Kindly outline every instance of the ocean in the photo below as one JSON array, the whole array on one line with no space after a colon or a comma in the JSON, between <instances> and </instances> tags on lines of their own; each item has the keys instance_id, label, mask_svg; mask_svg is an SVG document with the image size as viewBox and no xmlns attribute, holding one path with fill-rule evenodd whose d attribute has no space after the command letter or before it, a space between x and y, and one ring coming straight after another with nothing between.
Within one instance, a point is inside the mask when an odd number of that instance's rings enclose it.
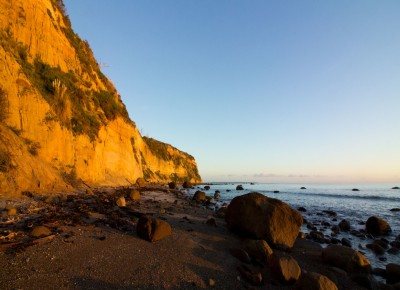
<instances>
[{"instance_id":1,"label":"ocean","mask_svg":"<svg viewBox=\"0 0 400 290\"><path fill-rule=\"evenodd\" d=\"M349 221L351 226L351 230L360 230L365 229L365 223L370 216L377 216L387 220L393 232L384 238L393 242L400 233L400 211L390 211L394 208L400 208L400 189L391 189L400 185L394 184L365 184L361 185L353 184L292 184L270 183L212 183L209 190L204 192L211 196L218 190L220 192L221 198L217 206L228 203L236 196L245 194L251 192L258 192L270 197L279 199L287 203L294 208L304 207L307 211L301 213L306 220L313 223L319 230L323 230L324 234L330 236L330 227L323 226L322 223L328 223L332 226L338 224L341 220L345 219ZM369 249L365 245L374 241L367 238L360 238L347 232L341 232L335 237L339 239L346 238L350 240L353 248L363 252L370 261L373 267L385 268L386 264L391 263L395 263L400 264L400 254L396 255L387 253L379 256L375 254ZM337 213L336 220L332 217L322 212L325 210L329 210ZM302 225L301 231L307 233L311 231L306 225ZM244 190L237 191L235 187L239 184L243 185ZM189 194L193 194L198 188L191 190ZM305 190L300 188L305 186ZM358 189L358 191L353 191L353 189Z\"/></svg>"}]
</instances>

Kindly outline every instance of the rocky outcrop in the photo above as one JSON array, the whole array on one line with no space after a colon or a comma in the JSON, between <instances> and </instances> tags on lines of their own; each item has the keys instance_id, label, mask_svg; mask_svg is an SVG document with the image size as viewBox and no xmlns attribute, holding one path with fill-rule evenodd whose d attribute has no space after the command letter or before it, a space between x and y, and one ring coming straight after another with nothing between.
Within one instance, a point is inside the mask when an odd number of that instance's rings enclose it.
<instances>
[{"instance_id":1,"label":"rocky outcrop","mask_svg":"<svg viewBox=\"0 0 400 290\"><path fill-rule=\"evenodd\" d=\"M277 199L269 198L257 192L253 192L248 194L236 197L232 200L228 207L225 218L227 224L230 229L246 237L265 240L272 246L285 249L292 247L298 235L301 226L303 222L301 215L295 210L285 203Z\"/></svg>"},{"instance_id":2,"label":"rocky outcrop","mask_svg":"<svg viewBox=\"0 0 400 290\"><path fill-rule=\"evenodd\" d=\"M333 282L327 277L318 273L313 272L309 272L307 273L303 273L295 288L297 290L308 290L312 289L317 290L336 290L338 289L335 283Z\"/></svg>"},{"instance_id":3,"label":"rocky outcrop","mask_svg":"<svg viewBox=\"0 0 400 290\"><path fill-rule=\"evenodd\" d=\"M101 72L88 43L80 39L72 30L61 0L0 0L0 116L5 116L0 121L0 193L10 195L24 191L37 192L47 192L69 190L80 185L100 186L109 185L132 185L140 176L150 181L180 181L201 182L196 163L193 157L169 145L153 139L143 138L134 124L130 119L120 96L114 86Z\"/></svg>"}]
</instances>

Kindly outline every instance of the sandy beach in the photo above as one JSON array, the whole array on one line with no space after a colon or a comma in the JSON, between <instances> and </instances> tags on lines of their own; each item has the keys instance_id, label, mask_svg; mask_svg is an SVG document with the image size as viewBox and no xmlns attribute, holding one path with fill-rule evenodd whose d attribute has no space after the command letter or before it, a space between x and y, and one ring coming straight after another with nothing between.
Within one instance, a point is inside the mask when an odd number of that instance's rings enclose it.
<instances>
[{"instance_id":1,"label":"sandy beach","mask_svg":"<svg viewBox=\"0 0 400 290\"><path fill-rule=\"evenodd\" d=\"M55 200L28 197L1 202L4 204L16 204L17 215L2 219L1 228L4 238L6 231L16 233L15 238L7 240L3 238L0 255L0 289L212 289L292 289L294 285L282 283L275 279L268 269L256 264L247 266L262 273L264 282L259 286L253 285L240 274L237 268L244 264L230 253L230 249L240 248L241 238L227 229L224 219L214 217L215 225L207 221L214 216L213 210L191 202L181 190L169 190L165 187L141 188L141 199L138 203L127 199L126 207L121 208L114 205L115 199L121 192L114 189L95 189L93 195L81 193ZM295 245L289 252L298 262L303 271L313 271L326 275L336 282L339 289L365 289L352 281L346 273L322 263L321 256L321 248L315 243L299 238ZM168 222L172 227L172 235L154 243L139 238L136 233L136 225L138 218L143 213ZM49 228L52 232L47 237L29 238L29 231L39 223Z\"/></svg>"}]
</instances>

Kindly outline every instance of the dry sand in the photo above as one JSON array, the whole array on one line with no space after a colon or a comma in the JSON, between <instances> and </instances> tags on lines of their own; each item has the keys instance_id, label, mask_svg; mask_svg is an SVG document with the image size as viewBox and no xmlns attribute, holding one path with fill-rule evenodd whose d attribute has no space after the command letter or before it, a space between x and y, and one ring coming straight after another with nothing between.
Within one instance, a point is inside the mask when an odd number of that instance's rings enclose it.
<instances>
[{"instance_id":1,"label":"dry sand","mask_svg":"<svg viewBox=\"0 0 400 290\"><path fill-rule=\"evenodd\" d=\"M47 226L51 228L54 235L53 239L20 249L7 248L0 252L0 289L208 289L292 289L292 285L282 285L264 272L267 283L260 287L252 286L239 277L237 267L242 263L229 253L229 248L239 248L240 238L233 234L226 228L224 220L216 218L216 226L206 224L207 219L213 215L213 211L198 205L191 204L180 192L155 189L149 189L143 192L140 203L131 202L127 198L130 217L122 216L111 218L112 213L109 209L106 214L90 212L83 214L85 218L79 222L68 223L50 219ZM168 221L173 229L172 236L154 243L147 242L137 237L135 230L136 218L131 213L146 213ZM307 245L294 248L292 254L298 261L303 270L312 270L325 274L331 270L321 263L320 252ZM55 207L30 198L11 202L30 208L32 212L40 213L37 208ZM363 289L352 282L347 276L343 276L338 283L339 289ZM0 230L10 226L10 220L3 219ZM28 216L22 214L13 222ZM118 212L121 210L113 206L112 211ZM118 218L123 220L122 226L118 224Z\"/></svg>"}]
</instances>

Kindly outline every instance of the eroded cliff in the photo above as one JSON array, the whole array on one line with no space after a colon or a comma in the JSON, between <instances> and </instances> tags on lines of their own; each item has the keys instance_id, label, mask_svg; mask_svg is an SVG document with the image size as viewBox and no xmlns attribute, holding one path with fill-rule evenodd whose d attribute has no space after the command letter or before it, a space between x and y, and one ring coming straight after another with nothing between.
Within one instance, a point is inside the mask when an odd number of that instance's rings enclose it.
<instances>
[{"instance_id":1,"label":"eroded cliff","mask_svg":"<svg viewBox=\"0 0 400 290\"><path fill-rule=\"evenodd\" d=\"M12 194L24 191L45 192L69 189L81 183L92 186L113 185L127 185L135 182L136 178L143 177L151 181L188 180L192 182L202 181L193 157L167 144L148 138L142 138L134 123L130 119L117 91L110 81L102 74L87 42L81 40L72 30L61 0L0 0L0 194Z\"/></svg>"}]
</instances>

